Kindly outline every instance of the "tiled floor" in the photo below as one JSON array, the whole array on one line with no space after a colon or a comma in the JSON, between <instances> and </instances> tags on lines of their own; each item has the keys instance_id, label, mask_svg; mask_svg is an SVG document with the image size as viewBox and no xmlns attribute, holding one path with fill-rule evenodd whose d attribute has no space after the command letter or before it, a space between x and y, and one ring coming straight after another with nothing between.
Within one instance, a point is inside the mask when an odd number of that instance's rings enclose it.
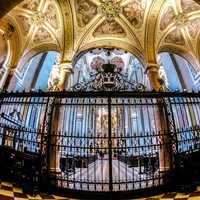
<instances>
[{"instance_id":1,"label":"tiled floor","mask_svg":"<svg viewBox=\"0 0 200 200\"><path fill-rule=\"evenodd\" d=\"M0 182L0 200L39 200L43 199L48 200L70 200L69 198L61 197L53 195L41 194L39 194L35 196L31 196L23 193L22 189L10 183L6 182Z\"/></svg>"},{"instance_id":2,"label":"tiled floor","mask_svg":"<svg viewBox=\"0 0 200 200\"><path fill-rule=\"evenodd\" d=\"M70 198L56 196L54 195L43 194L39 194L35 196L31 196L23 193L22 189L10 183L6 182L0 182L0 200L43 200L41 199L50 200L70 200ZM176 193L168 193L155 196L138 199L139 200L200 200L200 187L197 187L197 190L194 192L186 194Z\"/></svg>"},{"instance_id":3,"label":"tiled floor","mask_svg":"<svg viewBox=\"0 0 200 200\"><path fill-rule=\"evenodd\" d=\"M159 195L152 197L145 198L139 199L142 200L200 200L200 191L195 191L195 192L187 194L181 193L168 193Z\"/></svg>"}]
</instances>

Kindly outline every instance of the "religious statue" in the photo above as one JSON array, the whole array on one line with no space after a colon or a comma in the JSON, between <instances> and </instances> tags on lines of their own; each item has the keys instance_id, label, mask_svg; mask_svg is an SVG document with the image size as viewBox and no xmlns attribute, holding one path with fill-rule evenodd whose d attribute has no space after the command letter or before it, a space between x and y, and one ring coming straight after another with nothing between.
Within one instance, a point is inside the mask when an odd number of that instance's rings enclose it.
<instances>
[{"instance_id":1,"label":"religious statue","mask_svg":"<svg viewBox=\"0 0 200 200\"><path fill-rule=\"evenodd\" d=\"M61 57L59 54L56 59L55 63L52 67L52 69L49 76L48 83L48 88L50 91L54 91L58 90L58 85L60 78L60 67Z\"/></svg>"},{"instance_id":2,"label":"religious statue","mask_svg":"<svg viewBox=\"0 0 200 200\"><path fill-rule=\"evenodd\" d=\"M161 84L163 90L169 89L168 88L169 84L168 80L164 67L162 63L161 58L162 57L158 56L159 71L160 84Z\"/></svg>"}]
</instances>

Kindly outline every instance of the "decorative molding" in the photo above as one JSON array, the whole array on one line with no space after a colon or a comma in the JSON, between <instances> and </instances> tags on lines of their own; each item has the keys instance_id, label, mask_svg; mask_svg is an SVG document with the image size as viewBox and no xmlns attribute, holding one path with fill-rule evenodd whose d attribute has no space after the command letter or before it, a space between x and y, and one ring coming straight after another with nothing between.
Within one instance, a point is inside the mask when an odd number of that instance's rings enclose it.
<instances>
[{"instance_id":1,"label":"decorative molding","mask_svg":"<svg viewBox=\"0 0 200 200\"><path fill-rule=\"evenodd\" d=\"M45 18L45 14L41 12L38 11L34 13L31 17L31 22L36 26L41 26L43 23L44 25L44 23L46 19Z\"/></svg>"},{"instance_id":2,"label":"decorative molding","mask_svg":"<svg viewBox=\"0 0 200 200\"><path fill-rule=\"evenodd\" d=\"M182 45L186 52L191 52L196 55L200 50L195 51L191 48L198 49L199 47L198 43L200 30L200 6L194 0L175 0L177 1L165 0L154 1L146 0L56 0L25 0L9 13L10 19L14 19L15 25L15 35L19 37L19 41L22 41L20 47L21 52L16 54L23 55L31 49L45 44L49 45L51 44L56 45L57 49L61 50L63 60L72 60L74 55L84 48L88 49L92 43L97 48L100 43L102 48L112 46L123 49L131 49L131 52L138 51L141 57L148 62L155 62L157 51L162 45L178 46ZM11 34L9 32L5 36L7 40L10 39ZM12 47L11 51L15 53L17 48ZM131 48L127 48L127 44L132 44ZM17 58L13 63L18 63ZM115 39L117 42L113 42Z\"/></svg>"},{"instance_id":3,"label":"decorative molding","mask_svg":"<svg viewBox=\"0 0 200 200\"><path fill-rule=\"evenodd\" d=\"M182 28L186 26L189 22L189 19L187 15L183 13L180 13L174 17L173 21L175 22L175 26L178 28Z\"/></svg>"}]
</instances>

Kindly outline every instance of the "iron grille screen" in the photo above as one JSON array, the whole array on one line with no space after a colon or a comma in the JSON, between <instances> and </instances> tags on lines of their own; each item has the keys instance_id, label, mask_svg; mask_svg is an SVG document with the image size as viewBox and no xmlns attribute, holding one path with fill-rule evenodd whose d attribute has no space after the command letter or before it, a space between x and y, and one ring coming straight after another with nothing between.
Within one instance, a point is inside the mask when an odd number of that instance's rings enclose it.
<instances>
[{"instance_id":1,"label":"iron grille screen","mask_svg":"<svg viewBox=\"0 0 200 200\"><path fill-rule=\"evenodd\" d=\"M68 92L64 93L30 93L0 94L1 101L0 108L0 143L1 147L0 160L0 176L14 177L18 180L26 181L36 185L50 186L74 190L103 192L114 191L130 191L157 187L166 185L177 179L171 175L184 176L181 171L190 169L191 180L198 177L199 157L199 142L200 120L199 111L200 99L198 94L156 93L135 93L123 92L111 93ZM188 159L191 164L188 169Z\"/></svg>"}]
</instances>

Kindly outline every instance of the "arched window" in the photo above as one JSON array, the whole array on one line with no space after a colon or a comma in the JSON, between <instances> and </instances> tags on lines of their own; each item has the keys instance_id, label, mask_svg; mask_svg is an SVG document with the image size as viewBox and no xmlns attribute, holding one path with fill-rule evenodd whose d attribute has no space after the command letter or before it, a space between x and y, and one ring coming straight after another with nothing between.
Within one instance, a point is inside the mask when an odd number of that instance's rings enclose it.
<instances>
[{"instance_id":1,"label":"arched window","mask_svg":"<svg viewBox=\"0 0 200 200\"><path fill-rule=\"evenodd\" d=\"M40 89L46 91L48 90L48 81L50 73L52 69L52 66L55 64L56 58L60 54L54 51L49 51L47 52L40 53L30 59L25 65L21 66L18 67L17 72L12 79L17 79L15 84L16 86L12 89L17 90L27 90L25 91L32 90L36 90ZM14 80L12 80L11 84L11 88L13 85L14 87Z\"/></svg>"},{"instance_id":2,"label":"arched window","mask_svg":"<svg viewBox=\"0 0 200 200\"><path fill-rule=\"evenodd\" d=\"M176 54L167 52L164 52L159 54L158 58L158 62L160 66L160 74L161 78L164 80L165 85L170 91L174 91L177 90L182 91L185 89L189 91L193 91L192 90L196 91L198 88L198 71L189 61L182 57Z\"/></svg>"}]
</instances>

